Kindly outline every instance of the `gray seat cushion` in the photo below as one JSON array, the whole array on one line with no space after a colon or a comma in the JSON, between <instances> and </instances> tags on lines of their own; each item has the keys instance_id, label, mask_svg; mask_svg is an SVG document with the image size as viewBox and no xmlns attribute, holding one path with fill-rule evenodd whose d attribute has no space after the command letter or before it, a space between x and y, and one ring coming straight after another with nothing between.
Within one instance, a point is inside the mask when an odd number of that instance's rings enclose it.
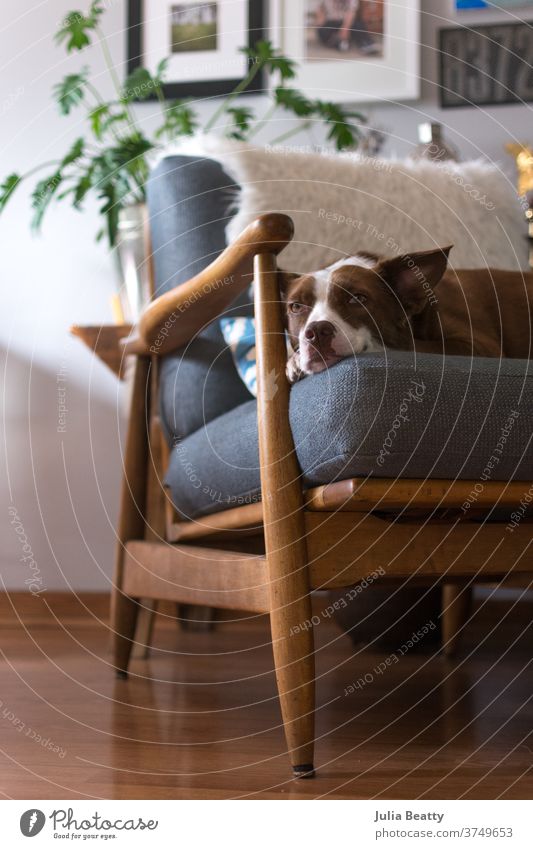
<instances>
[{"instance_id":1,"label":"gray seat cushion","mask_svg":"<svg viewBox=\"0 0 533 849\"><path fill-rule=\"evenodd\" d=\"M477 480L533 479L532 414L533 370L527 361L426 355L415 357L407 353L363 355L345 360L323 373L305 379L291 389L290 421L304 484L308 487L355 476L458 478ZM165 423L175 438L167 478L175 505L182 515L192 518L260 499L256 405L252 400L216 418L183 440L170 419Z\"/></svg>"},{"instance_id":2,"label":"gray seat cushion","mask_svg":"<svg viewBox=\"0 0 533 849\"><path fill-rule=\"evenodd\" d=\"M154 169L148 182L147 195L154 262L156 296L188 280L215 259L225 247L225 227L230 217L236 186L215 160L174 155L165 159ZM225 343L217 320L202 330L188 346L163 359L161 367L160 398L164 422L171 423L171 434L185 436L195 431L205 423L248 400L252 397L238 376L231 355ZM244 294L236 301L238 314L250 314L251 308Z\"/></svg>"}]
</instances>

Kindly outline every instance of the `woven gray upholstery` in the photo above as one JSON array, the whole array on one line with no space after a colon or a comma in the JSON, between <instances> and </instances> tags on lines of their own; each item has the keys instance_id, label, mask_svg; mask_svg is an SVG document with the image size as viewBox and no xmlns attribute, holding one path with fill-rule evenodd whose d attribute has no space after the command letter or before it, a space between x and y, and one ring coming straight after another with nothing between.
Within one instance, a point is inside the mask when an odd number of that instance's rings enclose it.
<instances>
[{"instance_id":1,"label":"woven gray upholstery","mask_svg":"<svg viewBox=\"0 0 533 849\"><path fill-rule=\"evenodd\" d=\"M304 482L308 487L354 476L441 478L533 480L532 414L533 370L527 361L426 355L415 358L409 353L369 354L346 360L318 375L309 377L294 386L291 392L290 420ZM229 411L174 445L167 477L177 509L185 516L195 517L259 499L259 484L256 406L254 400ZM171 420L165 420L169 431L178 437Z\"/></svg>"}]
</instances>

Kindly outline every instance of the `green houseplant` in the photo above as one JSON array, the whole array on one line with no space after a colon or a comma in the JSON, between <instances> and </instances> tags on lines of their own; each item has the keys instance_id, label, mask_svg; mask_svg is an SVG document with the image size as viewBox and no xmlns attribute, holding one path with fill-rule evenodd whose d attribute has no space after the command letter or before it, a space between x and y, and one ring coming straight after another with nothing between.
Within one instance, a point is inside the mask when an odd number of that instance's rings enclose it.
<instances>
[{"instance_id":1,"label":"green houseplant","mask_svg":"<svg viewBox=\"0 0 533 849\"><path fill-rule=\"evenodd\" d=\"M295 75L295 64L266 41L259 42L253 49L242 48L249 61L249 69L244 79L218 106L202 127L194 106L185 100L166 101L163 92L167 60L163 60L153 74L139 67L122 83L115 69L101 25L105 9L102 0L94 0L86 13L75 11L67 15L55 37L68 53L79 52L96 41L100 44L114 89L114 98L105 100L92 82L89 68L84 65L78 72L69 74L53 88L53 95L61 114L68 117L76 110L85 109L86 132L74 141L61 158L39 165L24 174L12 173L0 183L0 214L4 210L17 188L42 170L45 175L37 181L31 194L32 230L39 231L44 217L52 201L67 202L80 211L87 196L94 195L98 198L103 225L96 237L106 235L110 246L115 247L120 239L120 222L123 212L145 202L145 186L150 168L150 158L168 143L197 132L216 132L227 138L249 140L265 127L276 110L283 110L298 119L297 126L270 143L278 143L307 128L314 120L326 124L328 138L337 150L357 147L364 117L337 104L307 97L288 85ZM244 89L263 68L275 81L265 113L259 116L240 99ZM142 129L135 112L137 101L156 97L161 107L161 124L150 136Z\"/></svg>"}]
</instances>

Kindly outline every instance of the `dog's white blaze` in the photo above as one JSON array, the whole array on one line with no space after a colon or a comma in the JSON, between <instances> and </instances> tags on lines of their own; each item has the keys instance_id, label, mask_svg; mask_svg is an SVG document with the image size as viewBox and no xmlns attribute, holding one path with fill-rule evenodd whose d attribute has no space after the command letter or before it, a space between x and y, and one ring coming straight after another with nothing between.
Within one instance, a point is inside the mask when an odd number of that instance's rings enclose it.
<instances>
[{"instance_id":1,"label":"dog's white blaze","mask_svg":"<svg viewBox=\"0 0 533 849\"><path fill-rule=\"evenodd\" d=\"M369 258L357 255L348 258L339 260L335 263L329 266L326 270L329 274L337 269L347 265L358 266L366 268L371 268L375 265L375 261Z\"/></svg>"},{"instance_id":2,"label":"dog's white blaze","mask_svg":"<svg viewBox=\"0 0 533 849\"><path fill-rule=\"evenodd\" d=\"M346 265L355 265L370 268L374 265L372 261L362 257L355 256L347 259L340 260L327 268L313 273L314 285L315 304L299 334L300 352L300 363L303 371L308 371L310 366L309 355L305 341L305 330L311 322L320 321L330 321L337 330L332 343L333 354L343 357L367 351L372 352L384 350L374 339L368 327L354 328L339 315L328 303L328 291L330 283L330 276L332 272Z\"/></svg>"}]
</instances>

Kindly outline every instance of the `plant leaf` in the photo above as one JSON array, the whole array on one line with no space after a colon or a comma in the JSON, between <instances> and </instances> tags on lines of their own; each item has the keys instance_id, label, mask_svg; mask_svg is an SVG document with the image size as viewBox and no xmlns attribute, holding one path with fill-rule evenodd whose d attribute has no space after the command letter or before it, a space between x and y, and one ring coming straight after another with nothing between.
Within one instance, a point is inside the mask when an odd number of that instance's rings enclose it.
<instances>
[{"instance_id":1,"label":"plant leaf","mask_svg":"<svg viewBox=\"0 0 533 849\"><path fill-rule=\"evenodd\" d=\"M92 110L89 114L89 119L93 133L98 140L102 139L103 127L103 118L109 114L109 108L108 104L101 104Z\"/></svg>"},{"instance_id":2,"label":"plant leaf","mask_svg":"<svg viewBox=\"0 0 533 849\"><path fill-rule=\"evenodd\" d=\"M67 75L61 82L54 87L53 92L59 106L61 114L68 115L73 108L82 103L85 95L85 87L87 83L88 68L84 67L81 72Z\"/></svg>"},{"instance_id":3,"label":"plant leaf","mask_svg":"<svg viewBox=\"0 0 533 849\"><path fill-rule=\"evenodd\" d=\"M2 212L10 199L15 189L21 181L22 178L16 173L11 173L0 186L0 212Z\"/></svg>"},{"instance_id":4,"label":"plant leaf","mask_svg":"<svg viewBox=\"0 0 533 849\"><path fill-rule=\"evenodd\" d=\"M358 134L353 127L345 123L333 123L327 137L330 140L335 142L336 149L340 151L349 148L353 148L357 147L358 141Z\"/></svg>"},{"instance_id":5,"label":"plant leaf","mask_svg":"<svg viewBox=\"0 0 533 849\"><path fill-rule=\"evenodd\" d=\"M157 66L156 71L155 77L162 83L166 74L168 67L169 62L169 58L166 57L160 61Z\"/></svg>"},{"instance_id":6,"label":"plant leaf","mask_svg":"<svg viewBox=\"0 0 533 849\"><path fill-rule=\"evenodd\" d=\"M58 200L62 200L68 196L73 194L73 207L80 210L81 204L85 197L92 187L92 181L91 177L93 166L91 163L75 184L71 186L64 192L58 195Z\"/></svg>"},{"instance_id":7,"label":"plant leaf","mask_svg":"<svg viewBox=\"0 0 533 849\"><path fill-rule=\"evenodd\" d=\"M97 27L100 16L104 14L105 8L101 1L102 0L92 0L89 13L89 18Z\"/></svg>"},{"instance_id":8,"label":"plant leaf","mask_svg":"<svg viewBox=\"0 0 533 849\"><path fill-rule=\"evenodd\" d=\"M73 11L68 13L55 37L56 41L60 44L64 42L68 53L77 50L81 50L92 42L88 34L96 29L100 15L105 11L99 2L92 2L88 16L79 11Z\"/></svg>"},{"instance_id":9,"label":"plant leaf","mask_svg":"<svg viewBox=\"0 0 533 849\"><path fill-rule=\"evenodd\" d=\"M85 142L83 138L78 138L73 144L61 162L59 171L60 170L78 161L83 156L85 149Z\"/></svg>"},{"instance_id":10,"label":"plant leaf","mask_svg":"<svg viewBox=\"0 0 533 849\"><path fill-rule=\"evenodd\" d=\"M359 117L359 113L351 113L338 104L325 101L318 100L314 102L316 113L330 126L328 135L328 139L334 142L337 150L343 150L349 148L355 149L358 145L360 136L360 129L356 126L350 123L350 118L355 116ZM362 115L363 122L367 120Z\"/></svg>"},{"instance_id":11,"label":"plant leaf","mask_svg":"<svg viewBox=\"0 0 533 849\"><path fill-rule=\"evenodd\" d=\"M283 81L294 78L296 75L296 65L294 61L281 55L278 55L270 60L266 65L271 73L278 72Z\"/></svg>"},{"instance_id":12,"label":"plant leaf","mask_svg":"<svg viewBox=\"0 0 533 849\"><path fill-rule=\"evenodd\" d=\"M228 137L243 141L246 140L250 127L251 121L255 118L255 113L249 107L234 107L227 110L227 114L232 117L234 128L227 133Z\"/></svg>"},{"instance_id":13,"label":"plant leaf","mask_svg":"<svg viewBox=\"0 0 533 849\"><path fill-rule=\"evenodd\" d=\"M110 104L101 104L90 112L89 117L92 130L96 138L100 141L111 126L116 123L127 121L127 115L124 111L114 112L110 112Z\"/></svg>"},{"instance_id":14,"label":"plant leaf","mask_svg":"<svg viewBox=\"0 0 533 849\"><path fill-rule=\"evenodd\" d=\"M136 100L144 100L152 96L159 85L159 81L153 78L151 74L146 68L138 67L126 78L121 94L121 101L127 103Z\"/></svg>"},{"instance_id":15,"label":"plant leaf","mask_svg":"<svg viewBox=\"0 0 533 849\"><path fill-rule=\"evenodd\" d=\"M173 102L168 105L165 111L165 119L163 124L155 133L156 139L166 134L171 138L174 136L188 136L193 135L198 126L198 122L195 112L187 102L178 100Z\"/></svg>"},{"instance_id":16,"label":"plant leaf","mask_svg":"<svg viewBox=\"0 0 533 849\"><path fill-rule=\"evenodd\" d=\"M306 117L312 114L314 110L313 102L309 100L302 94L296 90L281 86L275 89L274 94L275 102L280 106L291 111L299 117Z\"/></svg>"},{"instance_id":17,"label":"plant leaf","mask_svg":"<svg viewBox=\"0 0 533 849\"><path fill-rule=\"evenodd\" d=\"M92 160L93 169L91 174L92 184L95 188L103 189L106 185L133 177L141 188L142 184L139 180L142 172L143 177L148 174L148 166L143 156L153 147L153 143L140 134L136 134L122 140L115 145L106 148Z\"/></svg>"},{"instance_id":18,"label":"plant leaf","mask_svg":"<svg viewBox=\"0 0 533 849\"><path fill-rule=\"evenodd\" d=\"M148 168L144 155L153 147L153 143L139 133L135 134L122 140L114 146L106 148L93 158L90 169L86 174L87 179L82 178L78 187L80 197L84 196L90 188L97 190L99 198L104 202L99 212L106 217L107 236L111 246L115 245L118 229L118 215L124 205L134 198L144 198L145 194L144 184L148 173Z\"/></svg>"},{"instance_id":19,"label":"plant leaf","mask_svg":"<svg viewBox=\"0 0 533 849\"><path fill-rule=\"evenodd\" d=\"M260 40L253 46L240 48L240 51L246 55L251 59L264 63L268 61L276 55L276 51L271 41L267 40Z\"/></svg>"},{"instance_id":20,"label":"plant leaf","mask_svg":"<svg viewBox=\"0 0 533 849\"><path fill-rule=\"evenodd\" d=\"M87 173L83 174L79 181L74 187L73 193L74 195L73 204L75 208L79 209L85 197L91 188L92 184L90 168Z\"/></svg>"},{"instance_id":21,"label":"plant leaf","mask_svg":"<svg viewBox=\"0 0 533 849\"><path fill-rule=\"evenodd\" d=\"M105 201L99 212L106 217L107 233L110 246L114 247L116 243L120 211L130 199L132 194L130 184L123 174L118 174L116 178L102 186L99 197Z\"/></svg>"},{"instance_id":22,"label":"plant leaf","mask_svg":"<svg viewBox=\"0 0 533 849\"><path fill-rule=\"evenodd\" d=\"M34 211L31 226L34 231L38 231L41 226L43 217L52 199L62 182L63 176L59 170L50 176L38 182L31 196L31 205Z\"/></svg>"},{"instance_id":23,"label":"plant leaf","mask_svg":"<svg viewBox=\"0 0 533 849\"><path fill-rule=\"evenodd\" d=\"M115 247L118 230L120 207L117 201L115 188L114 184L110 183L102 191L101 196L105 201L100 210L100 214L104 215L106 219L107 229L107 233L110 247Z\"/></svg>"},{"instance_id":24,"label":"plant leaf","mask_svg":"<svg viewBox=\"0 0 533 849\"><path fill-rule=\"evenodd\" d=\"M241 48L240 51L248 57L251 62L255 62L268 69L271 73L278 72L282 80L287 80L296 77L296 63L292 60L282 54L279 50L275 49L271 41L265 40L260 40L252 47Z\"/></svg>"},{"instance_id":25,"label":"plant leaf","mask_svg":"<svg viewBox=\"0 0 533 849\"><path fill-rule=\"evenodd\" d=\"M132 161L144 156L147 152L153 148L153 143L144 136L138 133L120 141L117 145L108 149L115 167L122 167L130 165Z\"/></svg>"}]
</instances>

